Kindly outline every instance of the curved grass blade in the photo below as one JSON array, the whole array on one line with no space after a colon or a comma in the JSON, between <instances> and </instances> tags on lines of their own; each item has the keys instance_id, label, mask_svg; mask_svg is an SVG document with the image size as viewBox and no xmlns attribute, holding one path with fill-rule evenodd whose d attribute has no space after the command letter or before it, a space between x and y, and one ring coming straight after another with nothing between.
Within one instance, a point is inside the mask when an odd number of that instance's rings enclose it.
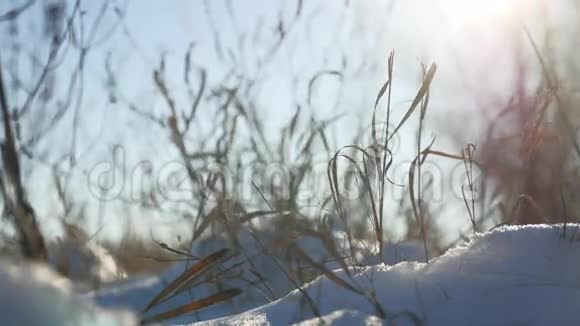
<instances>
[{"instance_id":1,"label":"curved grass blade","mask_svg":"<svg viewBox=\"0 0 580 326\"><path fill-rule=\"evenodd\" d=\"M436 64L432 64L426 74L425 78L410 107L407 111L402 119L394 130L391 134L388 139L389 141L393 137L409 118L415 110L416 108L421 102L427 93L430 87L430 85L434 77L437 68Z\"/></svg>"}]
</instances>

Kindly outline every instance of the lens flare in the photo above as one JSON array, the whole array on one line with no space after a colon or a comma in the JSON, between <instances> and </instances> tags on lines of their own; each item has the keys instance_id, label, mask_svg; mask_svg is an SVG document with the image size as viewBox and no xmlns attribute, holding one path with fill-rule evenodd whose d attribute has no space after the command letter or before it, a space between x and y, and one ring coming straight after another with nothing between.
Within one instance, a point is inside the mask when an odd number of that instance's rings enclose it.
<instances>
[{"instance_id":1,"label":"lens flare","mask_svg":"<svg viewBox=\"0 0 580 326\"><path fill-rule=\"evenodd\" d=\"M439 2L442 9L446 12L467 20L491 21L514 18L514 19L529 7L529 3L524 0L440 0Z\"/></svg>"}]
</instances>

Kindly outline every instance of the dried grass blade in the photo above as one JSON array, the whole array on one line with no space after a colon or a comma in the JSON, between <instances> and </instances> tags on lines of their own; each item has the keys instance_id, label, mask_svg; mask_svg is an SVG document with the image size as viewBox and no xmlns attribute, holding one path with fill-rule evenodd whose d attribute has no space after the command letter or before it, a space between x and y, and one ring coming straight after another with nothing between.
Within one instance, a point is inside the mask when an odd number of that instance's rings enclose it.
<instances>
[{"instance_id":1,"label":"dried grass blade","mask_svg":"<svg viewBox=\"0 0 580 326\"><path fill-rule=\"evenodd\" d=\"M202 259L196 263L190 268L184 272L169 284L148 304L144 311L147 311L173 292L180 288L182 286L188 281L207 270L213 266L226 256L229 252L228 248L224 248Z\"/></svg>"},{"instance_id":2,"label":"dried grass blade","mask_svg":"<svg viewBox=\"0 0 580 326\"><path fill-rule=\"evenodd\" d=\"M289 125L289 133L291 137L293 136L296 130L296 128L301 111L301 107L302 106L298 105L294 114Z\"/></svg>"},{"instance_id":3,"label":"dried grass blade","mask_svg":"<svg viewBox=\"0 0 580 326\"><path fill-rule=\"evenodd\" d=\"M409 109L407 111L402 119L394 130L389 137L388 140L390 140L398 131L409 118L415 110L416 108L421 102L429 89L437 68L436 64L432 64L429 69L421 86Z\"/></svg>"},{"instance_id":4,"label":"dried grass blade","mask_svg":"<svg viewBox=\"0 0 580 326\"><path fill-rule=\"evenodd\" d=\"M141 321L142 326L144 324L155 323L174 318L181 315L199 310L228 300L242 293L242 289L234 288L232 289L228 289L204 298L199 300L195 300L187 304L177 307L177 308L160 313L151 317L146 318Z\"/></svg>"},{"instance_id":5,"label":"dried grass blade","mask_svg":"<svg viewBox=\"0 0 580 326\"><path fill-rule=\"evenodd\" d=\"M343 75L340 71L334 70L325 70L319 72L313 76L310 80L308 84L308 92L307 99L308 105L311 105L312 100L311 102L313 92L313 88L318 79L319 79L324 76L334 76L338 78L340 82L341 81L343 80Z\"/></svg>"},{"instance_id":6,"label":"dried grass blade","mask_svg":"<svg viewBox=\"0 0 580 326\"><path fill-rule=\"evenodd\" d=\"M411 203L413 213L416 220L419 225L423 225L422 215L419 213L419 209L418 205L422 205L417 200L415 193L415 173L417 170L417 165L421 166L429 153L431 148L436 140L434 138L427 148L418 155L415 158L412 162L408 172L409 192L409 196ZM423 241L425 253L425 258L426 262L429 262L429 256L427 250L427 241L425 237L423 237ZM416 186L421 187L421 184Z\"/></svg>"},{"instance_id":7,"label":"dried grass blade","mask_svg":"<svg viewBox=\"0 0 580 326\"><path fill-rule=\"evenodd\" d=\"M374 106L375 110L380 100L383 96L387 89L391 81L389 78L383 85L379 91L376 98ZM374 120L375 116L373 113L373 118Z\"/></svg>"}]
</instances>

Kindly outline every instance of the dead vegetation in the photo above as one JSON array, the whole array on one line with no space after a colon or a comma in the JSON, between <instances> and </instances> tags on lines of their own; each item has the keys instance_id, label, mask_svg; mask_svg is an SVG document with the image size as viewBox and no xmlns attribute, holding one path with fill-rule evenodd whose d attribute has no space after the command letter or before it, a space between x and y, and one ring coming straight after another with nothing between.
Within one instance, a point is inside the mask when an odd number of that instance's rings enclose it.
<instances>
[{"instance_id":1,"label":"dead vegetation","mask_svg":"<svg viewBox=\"0 0 580 326\"><path fill-rule=\"evenodd\" d=\"M431 84L437 82L437 65L422 66L422 77L415 96L398 121L393 117L392 98L396 57L393 51L387 59L385 83L377 90L371 117L370 144L361 144L357 138L349 145L337 149L328 133L328 128L345 116L340 114L321 119L308 109L317 84L326 76L342 81L345 75L339 70L322 70L306 81L307 96L295 109L276 138L267 132L268 122L262 119L263 108L252 94L260 85L260 73L244 75L231 62L222 80L210 79L211 69L193 63L193 44L183 55L182 75L185 97L169 81L166 58L162 56L151 75L151 81L163 103L163 109L150 112L125 99L121 85L109 84L110 102L164 132L162 136L185 168L185 182L191 190L185 202L169 207L153 189L141 189L139 204L142 209L189 221L188 236L167 244L127 229L118 243L104 243L128 275L159 272L176 263L184 265L184 272L168 283L143 312L143 323L159 322L238 298L251 299L241 309L278 299L294 288L303 293L305 309L319 316L316 301L302 289L304 284L322 275L339 286L363 297L374 306L376 315L388 321L402 316L379 304L372 284L357 284L352 276L370 261L383 263L389 238L388 205L399 205L397 214L404 218L408 227L407 240L421 240L426 262L444 249L436 223L437 213L425 197L433 180L425 180L424 163L434 157L463 163L467 178L462 190L468 233L484 231L489 222L516 224L570 222L579 220L572 214L577 190L576 162L579 151L571 117L576 104L573 97L560 94L555 73L536 51L543 75L542 81L532 93L525 88L526 66L521 66L514 96L491 122L479 145L463 144L453 154L438 150L435 138L425 144L423 134L431 96ZM10 92L0 83L4 129L2 194L5 212L15 222L21 253L28 259L45 259L48 255L33 211L25 196L19 160L24 156L33 163L37 156L29 143L46 134L35 135L28 141L13 135L13 123L18 126L35 94L12 116L7 103ZM406 175L406 197L398 203L388 203L387 185L395 183L388 178L397 154L392 147L393 138L407 125L416 126L415 157ZM83 205L65 185L75 167L71 158L70 171L58 173L57 162L52 162L56 191L64 212L62 220L74 220L75 213L82 217ZM297 2L296 17L289 21L279 20L276 37L259 46L271 49L257 61L266 65L283 45L288 34L300 18L301 1ZM201 286L212 288L210 295L150 316L147 311L172 297L196 290ZM55 34L51 48L57 53L70 26ZM196 129L202 114L211 118L203 133ZM316 168L322 155L326 164L322 181ZM77 3L63 24L79 18ZM321 200L303 195L306 188L324 195ZM54 116L50 129L67 112L63 110ZM473 175L478 168L484 176L478 180ZM422 324L418 316L408 315L415 323ZM55 84L42 77L38 84ZM73 140L71 157L75 158L76 144ZM491 208L482 206L491 202L496 206ZM530 37L528 44L538 50ZM82 73L81 63L75 72ZM83 219L76 220L82 229Z\"/></svg>"}]
</instances>

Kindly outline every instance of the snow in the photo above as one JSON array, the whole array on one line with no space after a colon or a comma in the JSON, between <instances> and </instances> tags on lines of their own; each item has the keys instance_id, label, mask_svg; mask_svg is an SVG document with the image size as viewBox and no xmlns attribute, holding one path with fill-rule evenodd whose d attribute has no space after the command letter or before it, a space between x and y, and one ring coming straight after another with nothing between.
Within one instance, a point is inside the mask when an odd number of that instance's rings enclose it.
<instances>
[{"instance_id":1,"label":"snow","mask_svg":"<svg viewBox=\"0 0 580 326\"><path fill-rule=\"evenodd\" d=\"M210 307L195 314L182 316L172 319L170 323L184 324L227 316L243 312L268 303L269 289L278 297L282 297L295 289L294 285L264 251L271 253L284 254L288 251L288 245L281 245L278 249L275 243L282 238L270 230L262 230L251 233L247 230L241 230L237 235L237 240L233 243L228 235L216 236L203 239L195 244L191 251L192 256L204 257L222 248L230 248L238 253L236 257L222 265L225 269L242 261L247 261L242 265L237 267L231 280L226 277L220 283L213 285L201 285L192 290L165 302L147 312L152 315L184 304L194 299L200 299L224 289L233 287L242 288L244 292L230 301L214 307ZM158 276L146 277L135 280L129 280L120 286L112 287L107 287L93 294L94 299L102 305L108 307L122 307L136 311L143 311L153 296L161 291L170 281L174 279L190 265L186 263L179 263ZM340 267L337 262L329 261L330 256L319 238L303 236L296 239L294 243L299 246L316 261L328 261L325 265L332 270ZM248 285L248 283L259 279L252 271L255 267L265 279L268 287L263 284ZM298 262L290 260L291 265L284 263L285 267L297 266ZM263 248L255 241L254 236L259 237L265 248ZM251 260L252 264L247 263L248 256ZM283 262L278 255L278 261Z\"/></svg>"},{"instance_id":2,"label":"snow","mask_svg":"<svg viewBox=\"0 0 580 326\"><path fill-rule=\"evenodd\" d=\"M331 313L320 318L316 318L297 323L296 326L319 326L321 321L326 325L343 326L361 325L372 326L382 326L382 320L375 316L364 314L360 312L351 310L338 310Z\"/></svg>"},{"instance_id":3,"label":"snow","mask_svg":"<svg viewBox=\"0 0 580 326\"><path fill-rule=\"evenodd\" d=\"M382 262L387 265L395 265L402 262L425 262L425 254L424 245L422 242L409 240L410 241L394 242L388 242L383 245L383 258ZM376 265L380 263L379 256L378 254L367 254L361 261L366 265ZM429 252L429 256L433 256L434 253Z\"/></svg>"},{"instance_id":4,"label":"snow","mask_svg":"<svg viewBox=\"0 0 580 326\"><path fill-rule=\"evenodd\" d=\"M472 235L468 243L453 249L428 263L404 262L394 266L380 265L368 267L350 279L341 271L336 271L337 275L367 290L375 289L377 298L388 318L400 325L428 324L433 325L568 325L577 324L579 319L580 297L580 241L570 239L571 235L578 226L568 226L568 237L563 237L562 226L514 226L497 229L489 233ZM368 323L371 316L377 313L373 305L363 297L337 285L326 277L321 277L305 286L306 291L315 301L320 314L326 321L331 320L333 324ZM296 290L277 301L239 315L201 323L199 325L284 325L308 321L315 323L318 319L304 303L302 294Z\"/></svg>"},{"instance_id":5,"label":"snow","mask_svg":"<svg viewBox=\"0 0 580 326\"><path fill-rule=\"evenodd\" d=\"M568 225L565 232L561 225L538 225L534 226L510 226L498 228L490 232L471 235L469 240L427 263L421 261L420 244L404 244L397 249L394 244L392 254L403 252L416 261L405 261L392 265L379 264L350 269L350 277L344 270L336 269L334 274L363 293L355 293L325 276L318 277L302 287L316 307L317 315L304 298L304 294L295 290L275 301L252 308L259 301L249 302L225 303L205 311L171 320L165 325L318 325L321 321L330 325L381 325L383 321L379 316L383 315L386 321L398 325L578 325L580 305L580 225ZM179 264L160 277L132 278L87 295L76 294L68 281L58 277L44 266L24 267L14 262L0 261L0 324L45 324L65 324L64 320L75 320L74 325L134 325L135 316L119 310L128 307L138 314L144 306L164 285L163 278L169 279L185 266ZM201 296L213 290L201 288L168 305L185 304L195 296ZM304 239L298 243L309 251L321 246L312 239ZM239 247L249 249L250 243L244 240ZM394 263L403 258L393 256ZM321 258L314 251L311 256Z\"/></svg>"},{"instance_id":6,"label":"snow","mask_svg":"<svg viewBox=\"0 0 580 326\"><path fill-rule=\"evenodd\" d=\"M100 308L86 297L75 293L73 284L63 277L57 274L46 265L34 264L13 261L8 259L1 259L0 264L0 325L46 325L116 326L126 326L137 325L137 319L133 313L117 309L113 310L107 310Z\"/></svg>"},{"instance_id":7,"label":"snow","mask_svg":"<svg viewBox=\"0 0 580 326\"><path fill-rule=\"evenodd\" d=\"M64 225L68 235L63 239L59 239L55 244L48 245L49 259L49 264L55 269L80 285L90 288L97 288L104 284L123 279L127 276L124 270L119 266L111 253L106 249L97 243L82 230L72 225Z\"/></svg>"}]
</instances>

